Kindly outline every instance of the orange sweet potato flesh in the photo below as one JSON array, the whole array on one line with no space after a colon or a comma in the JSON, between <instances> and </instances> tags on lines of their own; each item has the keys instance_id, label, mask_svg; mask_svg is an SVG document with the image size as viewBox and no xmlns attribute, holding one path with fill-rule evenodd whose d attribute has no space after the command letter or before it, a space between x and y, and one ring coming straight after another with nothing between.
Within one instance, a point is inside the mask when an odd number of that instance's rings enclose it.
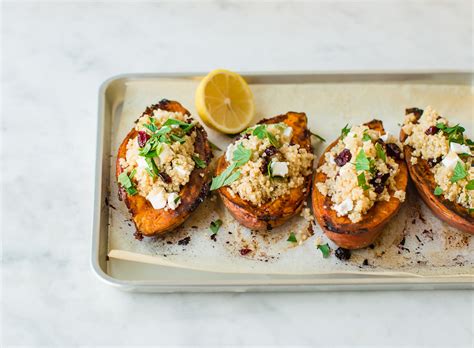
<instances>
[{"instance_id":1,"label":"orange sweet potato flesh","mask_svg":"<svg viewBox=\"0 0 474 348\"><path fill-rule=\"evenodd\" d=\"M223 203L237 221L242 225L253 230L270 230L275 227L282 225L289 219L300 212L306 200L311 188L311 174L305 177L304 184L298 188L294 188L287 194L279 197L260 206L257 206L239 197L238 195L232 196L228 187L221 187L218 191ZM298 144L309 152L313 152L311 144L310 133L307 127L307 118L304 113L288 112L287 114L276 116L272 118L260 121L259 124L272 124L282 122L293 128L293 134L290 143ZM224 155L218 159L216 170L216 175L220 174L227 168L228 164Z\"/></svg>"},{"instance_id":2,"label":"orange sweet potato flesh","mask_svg":"<svg viewBox=\"0 0 474 348\"><path fill-rule=\"evenodd\" d=\"M316 172L314 179L312 195L312 203L315 216L319 224L327 236L335 243L339 246L348 249L356 249L363 248L373 243L383 230L383 228L397 212L401 206L401 202L393 196L393 192L389 192L391 196L390 201L379 201L374 204L363 217L361 221L354 223L346 216L338 217L336 211L331 209L332 203L330 197L322 195L317 188L315 184L325 182L327 177L323 172ZM406 190L408 175L406 164L403 160L396 160L399 166L399 172L395 178L396 186L398 190ZM377 119L365 124L371 129L378 130L381 134L385 133L382 122ZM329 145L325 152L329 151L339 142L339 138ZM325 162L324 153L320 158L318 165L320 168Z\"/></svg>"},{"instance_id":3,"label":"orange sweet potato flesh","mask_svg":"<svg viewBox=\"0 0 474 348\"><path fill-rule=\"evenodd\" d=\"M421 198L437 217L452 226L467 233L474 234L474 213L469 213L468 209L457 203L447 200L442 195L438 196L434 196L434 191L437 186L435 179L428 162L420 157L417 158L417 163L412 165L411 161L412 153L414 149L410 146L404 146L404 153L406 161L411 178L414 183ZM417 118L420 118L422 114L420 109L415 108L413 109L407 109L407 114L418 110L420 111L414 113ZM400 132L400 139L403 143L408 136L402 129Z\"/></svg>"},{"instance_id":4,"label":"orange sweet potato flesh","mask_svg":"<svg viewBox=\"0 0 474 348\"><path fill-rule=\"evenodd\" d=\"M199 154L200 158L205 160L208 165L204 168L199 168L196 166L190 175L189 182L181 188L179 195L181 198L181 202L175 210L154 209L150 202L144 197L138 194L131 196L119 185L119 194L121 198L126 204L132 216L132 219L136 227L138 236L142 235L147 237L160 235L169 232L181 225L208 195L211 175L209 165L212 158L212 153L205 130L200 125L196 125L195 130L197 135L195 140L194 151ZM162 101L149 107L145 110L144 114L152 114L154 110L160 109L172 112L180 112L190 117L189 111L184 108L179 102L163 99ZM119 164L120 158L126 158L126 147L129 140L137 137L138 132L133 128L125 138L119 148L116 163L116 176L117 178L123 170Z\"/></svg>"}]
</instances>

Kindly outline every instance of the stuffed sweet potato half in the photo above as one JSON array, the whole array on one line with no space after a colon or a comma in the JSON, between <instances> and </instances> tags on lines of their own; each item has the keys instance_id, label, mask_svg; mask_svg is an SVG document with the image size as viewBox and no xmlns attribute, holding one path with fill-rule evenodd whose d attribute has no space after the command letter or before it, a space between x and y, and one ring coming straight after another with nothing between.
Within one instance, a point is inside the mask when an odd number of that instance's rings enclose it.
<instances>
[{"instance_id":1,"label":"stuffed sweet potato half","mask_svg":"<svg viewBox=\"0 0 474 348\"><path fill-rule=\"evenodd\" d=\"M289 113L260 121L256 126L249 128L239 135L233 143L229 145L224 156L218 159L215 176L210 189L217 189L226 207L240 224L253 230L271 229L280 225L301 211L310 191L313 161L314 157L311 144L310 133L307 127L307 118L304 113L288 112Z\"/></svg>"},{"instance_id":2,"label":"stuffed sweet potato half","mask_svg":"<svg viewBox=\"0 0 474 348\"><path fill-rule=\"evenodd\" d=\"M336 140L328 147L320 158L314 180L312 195L312 201L313 209L316 219L327 236L338 245L344 248L353 249L363 248L373 243L389 220L395 215L405 198L408 174L400 146L394 138L386 135L381 121L374 120L363 125L350 128L346 126L341 133L341 137Z\"/></svg>"},{"instance_id":3,"label":"stuffed sweet potato half","mask_svg":"<svg viewBox=\"0 0 474 348\"><path fill-rule=\"evenodd\" d=\"M212 156L212 152L208 142L205 130L191 117L189 112L180 103L163 99L158 103L147 108L136 122L135 126L124 139L118 150L116 166L116 175L119 186L121 199L125 201L136 227L138 236L156 236L172 230L182 224L204 199L207 195L211 176L209 166Z\"/></svg>"},{"instance_id":4,"label":"stuffed sweet potato half","mask_svg":"<svg viewBox=\"0 0 474 348\"><path fill-rule=\"evenodd\" d=\"M400 140L405 143L404 152L408 168L412 179L422 199L439 218L452 226L474 235L474 189L473 142L464 135L464 128L459 125L449 125L449 122L430 107L425 110L415 108L407 109L404 124L400 133Z\"/></svg>"}]
</instances>

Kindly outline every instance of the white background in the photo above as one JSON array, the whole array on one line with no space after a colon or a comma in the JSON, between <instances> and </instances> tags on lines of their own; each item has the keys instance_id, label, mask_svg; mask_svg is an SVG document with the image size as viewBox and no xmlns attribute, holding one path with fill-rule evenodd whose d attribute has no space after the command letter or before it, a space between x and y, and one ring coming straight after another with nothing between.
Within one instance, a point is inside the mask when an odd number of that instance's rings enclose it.
<instances>
[{"instance_id":1,"label":"white background","mask_svg":"<svg viewBox=\"0 0 474 348\"><path fill-rule=\"evenodd\" d=\"M93 200L93 186L98 87L102 81L118 73L205 71L220 67L243 71L458 69L473 69L472 1L417 1L267 2L209 2L139 3L125 2L87 3L41 2L2 2L2 122L1 127L2 253L2 345L165 345L289 345L387 346L470 347L473 343L473 291L419 292L375 292L160 295L122 293L99 282L92 273L89 264Z\"/></svg>"}]
</instances>

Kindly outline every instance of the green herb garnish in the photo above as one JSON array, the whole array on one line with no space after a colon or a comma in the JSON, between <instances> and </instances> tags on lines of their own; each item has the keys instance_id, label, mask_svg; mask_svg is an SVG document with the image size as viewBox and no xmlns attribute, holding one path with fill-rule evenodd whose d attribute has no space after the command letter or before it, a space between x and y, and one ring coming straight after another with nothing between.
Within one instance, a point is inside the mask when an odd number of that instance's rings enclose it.
<instances>
[{"instance_id":1,"label":"green herb garnish","mask_svg":"<svg viewBox=\"0 0 474 348\"><path fill-rule=\"evenodd\" d=\"M145 157L145 160L147 164L148 168L146 168L150 176L154 178L159 174L159 171L154 160L153 159L149 157Z\"/></svg>"},{"instance_id":2,"label":"green herb garnish","mask_svg":"<svg viewBox=\"0 0 474 348\"><path fill-rule=\"evenodd\" d=\"M199 156L193 155L192 157L195 163L198 168L205 168L207 166L206 162L198 157Z\"/></svg>"},{"instance_id":3,"label":"green herb garnish","mask_svg":"<svg viewBox=\"0 0 474 348\"><path fill-rule=\"evenodd\" d=\"M233 154L233 161L236 162L237 166L238 167L242 166L249 161L250 158L252 154L252 151L243 147L244 146L240 143L234 151Z\"/></svg>"},{"instance_id":4,"label":"green herb garnish","mask_svg":"<svg viewBox=\"0 0 474 348\"><path fill-rule=\"evenodd\" d=\"M219 219L216 220L211 222L209 227L213 234L216 234L220 228L223 222Z\"/></svg>"},{"instance_id":5,"label":"green herb garnish","mask_svg":"<svg viewBox=\"0 0 474 348\"><path fill-rule=\"evenodd\" d=\"M464 165L461 161L458 161L454 169L453 175L450 179L451 182L454 183L467 177L467 172Z\"/></svg>"},{"instance_id":6,"label":"green herb garnish","mask_svg":"<svg viewBox=\"0 0 474 348\"><path fill-rule=\"evenodd\" d=\"M459 143L460 144L464 144L465 140L464 139L463 133L466 129L458 124L454 126L450 127L447 126L443 123L437 123L436 126L437 128L441 129L444 133L448 135L448 138L449 142Z\"/></svg>"},{"instance_id":7,"label":"green herb garnish","mask_svg":"<svg viewBox=\"0 0 474 348\"><path fill-rule=\"evenodd\" d=\"M288 242L297 243L297 240L295 234L292 232L291 232L287 240Z\"/></svg>"},{"instance_id":8,"label":"green herb garnish","mask_svg":"<svg viewBox=\"0 0 474 348\"><path fill-rule=\"evenodd\" d=\"M317 134L311 131L310 130L311 135L322 141L322 142L326 142L326 140L324 138Z\"/></svg>"},{"instance_id":9,"label":"green herb garnish","mask_svg":"<svg viewBox=\"0 0 474 348\"><path fill-rule=\"evenodd\" d=\"M327 243L323 245L318 245L317 247L322 253L323 254L323 258L325 258L329 257L330 253L330 249L331 250L328 244Z\"/></svg>"},{"instance_id":10,"label":"green herb garnish","mask_svg":"<svg viewBox=\"0 0 474 348\"><path fill-rule=\"evenodd\" d=\"M128 176L126 172L122 172L118 177L118 180L121 185L126 191L129 195L134 195L138 193L138 192L133 183L131 180L135 174L137 169L133 169L129 175Z\"/></svg>"},{"instance_id":11,"label":"green herb garnish","mask_svg":"<svg viewBox=\"0 0 474 348\"><path fill-rule=\"evenodd\" d=\"M348 125L347 123L341 131L341 137L342 139L345 138L350 131L351 127L350 128L349 123Z\"/></svg>"},{"instance_id":12,"label":"green herb garnish","mask_svg":"<svg viewBox=\"0 0 474 348\"><path fill-rule=\"evenodd\" d=\"M434 195L438 196L442 194L443 192L442 188L438 186L439 187L436 187L434 191Z\"/></svg>"},{"instance_id":13,"label":"green herb garnish","mask_svg":"<svg viewBox=\"0 0 474 348\"><path fill-rule=\"evenodd\" d=\"M177 204L181 199L182 198L178 196L174 199L174 203Z\"/></svg>"},{"instance_id":14,"label":"green herb garnish","mask_svg":"<svg viewBox=\"0 0 474 348\"><path fill-rule=\"evenodd\" d=\"M372 141L372 139L368 133L364 132L363 135L362 141Z\"/></svg>"},{"instance_id":15,"label":"green herb garnish","mask_svg":"<svg viewBox=\"0 0 474 348\"><path fill-rule=\"evenodd\" d=\"M376 143L375 146L377 157L381 159L385 162L386 162L386 154L384 150L382 145L380 143Z\"/></svg>"},{"instance_id":16,"label":"green herb garnish","mask_svg":"<svg viewBox=\"0 0 474 348\"><path fill-rule=\"evenodd\" d=\"M215 190L221 187L226 186L227 186L236 180L237 180L240 175L240 171L238 171L232 174L233 171L237 166L235 162L229 166L219 175L213 178L211 185L211 190Z\"/></svg>"},{"instance_id":17,"label":"green herb garnish","mask_svg":"<svg viewBox=\"0 0 474 348\"><path fill-rule=\"evenodd\" d=\"M361 171L370 170L370 162L364 150L362 148L356 157L356 163L355 163L357 172L358 171Z\"/></svg>"},{"instance_id":18,"label":"green herb garnish","mask_svg":"<svg viewBox=\"0 0 474 348\"><path fill-rule=\"evenodd\" d=\"M182 137L175 134L171 134L170 137L171 140L177 142L179 142L181 144L185 143L186 140Z\"/></svg>"},{"instance_id":19,"label":"green herb garnish","mask_svg":"<svg viewBox=\"0 0 474 348\"><path fill-rule=\"evenodd\" d=\"M177 125L182 129L184 133L188 133L193 127L194 129L195 124L191 123L187 123L173 118L168 118L163 124L163 126L166 126Z\"/></svg>"},{"instance_id":20,"label":"green herb garnish","mask_svg":"<svg viewBox=\"0 0 474 348\"><path fill-rule=\"evenodd\" d=\"M466 186L466 189L469 190L474 190L474 180L470 180Z\"/></svg>"},{"instance_id":21,"label":"green herb garnish","mask_svg":"<svg viewBox=\"0 0 474 348\"><path fill-rule=\"evenodd\" d=\"M361 172L357 177L358 182L358 186L364 189L365 190L369 189L370 187L366 182L366 178L364 172Z\"/></svg>"},{"instance_id":22,"label":"green herb garnish","mask_svg":"<svg viewBox=\"0 0 474 348\"><path fill-rule=\"evenodd\" d=\"M278 149L281 145L272 133L268 131L265 125L259 125L253 130L252 134L256 136L260 139L263 140L264 138L268 138L269 142Z\"/></svg>"}]
</instances>

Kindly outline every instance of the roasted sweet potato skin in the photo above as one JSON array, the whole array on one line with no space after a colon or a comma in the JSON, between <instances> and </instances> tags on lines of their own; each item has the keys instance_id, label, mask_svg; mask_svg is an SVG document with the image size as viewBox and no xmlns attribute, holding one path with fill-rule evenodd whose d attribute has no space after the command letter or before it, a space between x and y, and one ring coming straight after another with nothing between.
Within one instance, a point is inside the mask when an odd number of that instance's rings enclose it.
<instances>
[{"instance_id":1,"label":"roasted sweet potato skin","mask_svg":"<svg viewBox=\"0 0 474 348\"><path fill-rule=\"evenodd\" d=\"M466 208L459 204L445 199L442 195L438 196L434 196L434 191L437 186L434 176L427 161L419 157L416 164L411 163L412 153L414 149L410 146L404 146L404 153L410 176L421 198L437 217L453 227L470 234L474 234L474 214L469 212ZM406 110L407 114L412 113L415 109L414 113L418 120L422 114L422 110L415 108ZM403 143L408 136L402 129L400 132L400 139Z\"/></svg>"},{"instance_id":2,"label":"roasted sweet potato skin","mask_svg":"<svg viewBox=\"0 0 474 348\"><path fill-rule=\"evenodd\" d=\"M223 203L237 221L242 225L253 230L268 230L281 225L289 219L299 213L303 207L311 188L311 174L304 179L304 184L300 187L292 189L289 194L283 196L259 206L254 205L238 196L232 196L227 187L221 187L218 191ZM292 143L298 144L309 152L313 152L311 144L310 133L307 127L307 118L304 113L288 112L287 114L281 115L268 119L261 120L258 124L272 124L282 122L293 128ZM228 164L224 155L218 159L216 170L216 175L220 174L227 168Z\"/></svg>"},{"instance_id":3,"label":"roasted sweet potato skin","mask_svg":"<svg viewBox=\"0 0 474 348\"><path fill-rule=\"evenodd\" d=\"M127 194L119 184L119 193L120 197L128 207L137 230L137 235L150 237L160 235L171 231L181 225L208 195L211 176L209 165L212 158L212 153L205 130L200 125L196 125L195 129L196 133L196 137L194 146L195 152L199 154L201 159L205 159L207 166L204 168L195 167L190 176L189 181L180 191L181 203L175 210L154 209L150 202L144 197L137 194L132 196ZM154 110L159 109L175 112L180 112L190 117L189 111L184 108L179 102L163 99L157 104L155 104L145 110L144 114L152 114ZM133 128L125 138L119 147L116 164L116 178L122 173L122 169L119 163L120 159L126 157L126 147L129 140L137 136L137 131Z\"/></svg>"},{"instance_id":4,"label":"roasted sweet potato skin","mask_svg":"<svg viewBox=\"0 0 474 348\"><path fill-rule=\"evenodd\" d=\"M339 217L335 211L331 209L332 203L330 197L322 195L317 188L316 183L325 182L327 176L321 172L316 172L313 182L312 199L313 210L317 221L327 236L338 245L347 249L357 249L366 247L374 242L390 219L396 214L402 204L397 198L393 197L393 192L390 192L391 196L389 202L384 201L376 202L372 208L364 215L363 220L357 223L353 223L348 217ZM397 160L399 167L399 172L395 178L396 186L398 190L406 190L408 174L405 162L402 160ZM385 133L382 122L377 119L365 124L371 129L378 130L383 134ZM329 151L340 141L338 137L325 151L325 153ZM320 158L318 164L318 168L322 166L325 162L324 153Z\"/></svg>"}]
</instances>

